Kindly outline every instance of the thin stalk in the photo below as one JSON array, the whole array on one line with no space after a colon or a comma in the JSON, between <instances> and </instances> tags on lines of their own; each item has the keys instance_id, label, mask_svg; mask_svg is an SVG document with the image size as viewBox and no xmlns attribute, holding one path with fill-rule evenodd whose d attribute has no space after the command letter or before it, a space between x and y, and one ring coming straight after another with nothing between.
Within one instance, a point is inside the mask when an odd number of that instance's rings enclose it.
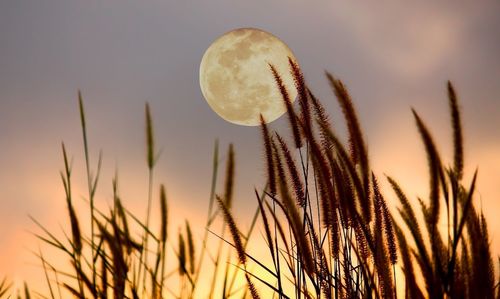
<instances>
[{"instance_id":1,"label":"thin stalk","mask_svg":"<svg viewBox=\"0 0 500 299\"><path fill-rule=\"evenodd\" d=\"M146 282L148 259L149 224L151 210L151 206L153 190L153 171L157 158L155 152L155 145L152 119L149 105L147 102L145 106L146 142L146 160L148 168L148 192L147 209L146 218L144 226L144 234L142 242L142 249L140 253L137 279L137 283L140 283L142 270L144 270L142 283L143 289L143 296L146 291Z\"/></svg>"},{"instance_id":2,"label":"thin stalk","mask_svg":"<svg viewBox=\"0 0 500 299\"><path fill-rule=\"evenodd\" d=\"M221 238L219 239L219 243L217 251L217 255L214 264L214 270L210 287L209 298L211 299L213 298L213 294L214 292L216 279L218 275L218 271L219 265L222 249L222 247L224 239L226 222L224 221L223 221L221 229Z\"/></svg>"},{"instance_id":3,"label":"thin stalk","mask_svg":"<svg viewBox=\"0 0 500 299\"><path fill-rule=\"evenodd\" d=\"M153 188L153 169L154 168L150 167L148 173L148 195L147 210L145 226L147 229L149 226L150 217L151 211L151 207ZM146 282L148 259L148 246L149 234L145 229L144 233L143 248L144 255L143 263L144 266L139 268L139 269L144 268L143 282L143 296L146 290ZM140 279L140 274L139 277Z\"/></svg>"},{"instance_id":4,"label":"thin stalk","mask_svg":"<svg viewBox=\"0 0 500 299\"><path fill-rule=\"evenodd\" d=\"M80 116L82 131L84 147L85 160L87 181L89 198L90 205L90 209L91 239L91 246L92 268L92 281L94 286L96 283L96 265L94 257L95 256L94 243L94 238L95 234L94 227L94 194L92 184L92 180L90 172L90 160L88 146L88 141L87 134L85 113L83 104L83 100L82 96L81 91L78 91L78 100L79 104Z\"/></svg>"},{"instance_id":5,"label":"thin stalk","mask_svg":"<svg viewBox=\"0 0 500 299\"><path fill-rule=\"evenodd\" d=\"M250 226L243 244L243 248L246 252L247 245L248 247L249 240L251 236L255 226L257 218L259 214L259 208L258 206L253 216L252 221ZM228 293L231 293L236 277L237 271L234 271L230 281L228 289ZM268 185L267 183L262 192L260 196L260 198L264 199Z\"/></svg>"},{"instance_id":6,"label":"thin stalk","mask_svg":"<svg viewBox=\"0 0 500 299\"><path fill-rule=\"evenodd\" d=\"M393 268L394 284L394 295L396 299L397 299L397 282L396 277L395 264L393 264Z\"/></svg>"},{"instance_id":7,"label":"thin stalk","mask_svg":"<svg viewBox=\"0 0 500 299\"><path fill-rule=\"evenodd\" d=\"M274 228L275 244L276 264L277 277L278 281L279 295L279 299L282 299L282 293L281 272L280 264L279 247L277 235L277 223L276 225L277 220L276 217L273 217L274 221ZM277 215L276 214L276 205L274 199L273 202L273 216Z\"/></svg>"},{"instance_id":8,"label":"thin stalk","mask_svg":"<svg viewBox=\"0 0 500 299\"><path fill-rule=\"evenodd\" d=\"M219 160L219 146L218 139L216 139L214 145L213 159L212 174L211 187L210 191L209 204L205 227L204 235L202 241L202 247L200 253L200 255L196 269L197 269L194 279L193 288L191 293L190 298L193 298L199 277L200 272L204 258L205 254L208 237L209 228L211 224L211 221L215 199L215 192L217 181L217 176Z\"/></svg>"}]
</instances>

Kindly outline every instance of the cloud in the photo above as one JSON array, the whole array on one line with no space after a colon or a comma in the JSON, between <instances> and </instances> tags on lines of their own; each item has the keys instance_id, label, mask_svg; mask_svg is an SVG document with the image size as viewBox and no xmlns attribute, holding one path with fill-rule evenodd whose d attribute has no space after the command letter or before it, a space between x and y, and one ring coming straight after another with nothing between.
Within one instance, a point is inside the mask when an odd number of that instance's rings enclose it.
<instances>
[{"instance_id":1,"label":"cloud","mask_svg":"<svg viewBox=\"0 0 500 299\"><path fill-rule=\"evenodd\" d=\"M454 53L460 42L461 31L463 30L464 22L454 11L449 11L435 5L408 3L394 3L388 6L378 4L352 3L332 12L343 24L344 28L352 34L370 60L374 60L381 66L396 74L411 77L417 77L425 75L439 67L444 57Z\"/></svg>"}]
</instances>

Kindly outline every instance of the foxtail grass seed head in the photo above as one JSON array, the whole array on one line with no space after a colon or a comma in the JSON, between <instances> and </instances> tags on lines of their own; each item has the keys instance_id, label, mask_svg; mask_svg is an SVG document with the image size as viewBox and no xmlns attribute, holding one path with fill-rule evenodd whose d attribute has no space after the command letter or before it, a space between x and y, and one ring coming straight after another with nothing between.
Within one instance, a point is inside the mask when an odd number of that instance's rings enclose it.
<instances>
[{"instance_id":1,"label":"foxtail grass seed head","mask_svg":"<svg viewBox=\"0 0 500 299\"><path fill-rule=\"evenodd\" d=\"M155 161L155 147L153 127L151 114L150 110L150 106L147 102L145 106L146 128L146 134L147 156L147 160L148 168L152 169L154 167Z\"/></svg>"},{"instance_id":2,"label":"foxtail grass seed head","mask_svg":"<svg viewBox=\"0 0 500 299\"><path fill-rule=\"evenodd\" d=\"M187 241L188 253L189 269L191 274L195 274L195 263L196 259L195 254L195 246L191 228L188 221L186 219L186 231Z\"/></svg>"},{"instance_id":3,"label":"foxtail grass seed head","mask_svg":"<svg viewBox=\"0 0 500 299\"><path fill-rule=\"evenodd\" d=\"M168 217L168 210L166 193L164 185L162 184L160 188L160 199L161 219L160 240L163 243L165 243L167 239Z\"/></svg>"},{"instance_id":4,"label":"foxtail grass seed head","mask_svg":"<svg viewBox=\"0 0 500 299\"><path fill-rule=\"evenodd\" d=\"M80 90L78 90L78 98L80 117L81 125L85 133L86 129L85 113L84 109L83 100L82 94Z\"/></svg>"},{"instance_id":5,"label":"foxtail grass seed head","mask_svg":"<svg viewBox=\"0 0 500 299\"><path fill-rule=\"evenodd\" d=\"M261 129L264 142L264 146L266 162L267 174L269 186L269 191L271 196L275 196L277 192L275 170L274 159L272 151L272 138L270 134L265 120L261 113L260 117L261 123Z\"/></svg>"},{"instance_id":6,"label":"foxtail grass seed head","mask_svg":"<svg viewBox=\"0 0 500 299\"><path fill-rule=\"evenodd\" d=\"M178 255L179 269L179 274L180 276L184 276L187 272L186 265L186 253L185 242L182 234L180 231L178 235L178 239L179 245L178 243L179 249Z\"/></svg>"},{"instance_id":7,"label":"foxtail grass seed head","mask_svg":"<svg viewBox=\"0 0 500 299\"><path fill-rule=\"evenodd\" d=\"M288 171L290 175L297 202L298 202L300 206L304 207L306 202L305 197L304 189L299 173L298 169L290 151L286 143L280 135L276 133L277 138L281 149L281 151L284 156Z\"/></svg>"},{"instance_id":8,"label":"foxtail grass seed head","mask_svg":"<svg viewBox=\"0 0 500 299\"><path fill-rule=\"evenodd\" d=\"M242 265L246 265L247 258L243 244L237 227L234 219L232 215L227 207L219 196L216 196L217 201L221 210L223 214L224 219L228 226L232 237L234 242L234 246L237 252L238 256L238 260Z\"/></svg>"},{"instance_id":9,"label":"foxtail grass seed head","mask_svg":"<svg viewBox=\"0 0 500 299\"><path fill-rule=\"evenodd\" d=\"M225 185L224 192L225 190L224 197L225 204L230 210L232 203L234 188L235 164L235 158L234 147L232 143L229 145L228 154L226 168L226 172Z\"/></svg>"},{"instance_id":10,"label":"foxtail grass seed head","mask_svg":"<svg viewBox=\"0 0 500 299\"><path fill-rule=\"evenodd\" d=\"M451 82L449 80L447 86L448 92L449 104L450 108L451 120L453 130L454 152L454 168L455 174L460 181L463 175L464 160L463 147L463 140L461 120L457 97L455 90Z\"/></svg>"},{"instance_id":11,"label":"foxtail grass seed head","mask_svg":"<svg viewBox=\"0 0 500 299\"><path fill-rule=\"evenodd\" d=\"M245 273L245 277L247 281L248 287L250 291L250 293L252 297L252 299L260 299L260 297L258 293L257 289L253 283L248 273Z\"/></svg>"},{"instance_id":12,"label":"foxtail grass seed head","mask_svg":"<svg viewBox=\"0 0 500 299\"><path fill-rule=\"evenodd\" d=\"M439 176L441 172L441 161L438 153L433 139L429 131L415 110L412 110L416 123L427 153L427 157L428 161L430 178L430 193L429 197L430 203L430 211L429 216L427 220L430 226L435 227L439 220L440 201L439 198L440 189L439 184Z\"/></svg>"},{"instance_id":13,"label":"foxtail grass seed head","mask_svg":"<svg viewBox=\"0 0 500 299\"><path fill-rule=\"evenodd\" d=\"M312 127L310 107L308 99L304 77L296 61L295 61L290 57L288 57L289 64L291 73L293 77L296 89L297 89L299 99L299 103L301 108L301 116L303 127L306 132L305 136L312 136Z\"/></svg>"},{"instance_id":14,"label":"foxtail grass seed head","mask_svg":"<svg viewBox=\"0 0 500 299\"><path fill-rule=\"evenodd\" d=\"M283 99L285 106L287 110L288 117L293 135L294 140L296 148L301 148L303 144L302 142L302 138L300 133L299 120L293 108L292 102L290 98L289 94L283 82L281 77L273 65L269 64L272 73L275 80L276 84L279 89Z\"/></svg>"}]
</instances>

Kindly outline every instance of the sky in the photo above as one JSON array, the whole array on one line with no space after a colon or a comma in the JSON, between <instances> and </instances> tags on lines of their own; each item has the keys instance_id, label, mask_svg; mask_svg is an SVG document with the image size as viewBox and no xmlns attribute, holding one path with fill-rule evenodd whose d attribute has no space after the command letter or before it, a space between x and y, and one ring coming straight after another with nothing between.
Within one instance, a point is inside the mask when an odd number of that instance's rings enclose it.
<instances>
[{"instance_id":1,"label":"sky","mask_svg":"<svg viewBox=\"0 0 500 299\"><path fill-rule=\"evenodd\" d=\"M86 110L92 165L96 163L99 150L103 151L103 170L98 192L99 204L105 206L112 199L111 179L116 169L119 174L124 203L133 210L145 211L147 186L144 138L144 103L151 104L157 144L161 151L154 182L166 184L175 221L182 223L185 217L202 227L208 204L213 143L218 138L224 160L227 145L232 141L236 150L237 195L234 208L245 224L255 206L252 188L263 186L264 167L259 129L227 123L211 110L201 94L198 77L201 58L213 40L227 31L242 27L256 27L276 35L292 49L311 88L325 104L339 132L344 130L340 113L324 75L326 69L345 82L354 99L368 145L373 169L377 175L388 174L398 179L412 199L428 194L425 154L412 118L411 107L416 109L432 130L445 161L451 162L451 132L447 107L446 80L452 80L459 95L465 130L467 180L479 168L478 195L474 202L483 209L490 224L493 251L500 254L500 220L496 216L500 208L500 58L500 17L499 1L404 1L365 2L324 0L310 1L287 0L265 1L90 0L17 0L0 2L0 275L28 280L41 274L32 253L38 246L31 232L38 231L27 215L56 230L66 225L64 195L59 173L63 166L61 147L63 140L74 162L75 195L80 198L86 197L82 143L76 92L82 90ZM276 129L287 129L283 118L273 123ZM396 207L392 192L386 191L391 207Z\"/></svg>"}]
</instances>

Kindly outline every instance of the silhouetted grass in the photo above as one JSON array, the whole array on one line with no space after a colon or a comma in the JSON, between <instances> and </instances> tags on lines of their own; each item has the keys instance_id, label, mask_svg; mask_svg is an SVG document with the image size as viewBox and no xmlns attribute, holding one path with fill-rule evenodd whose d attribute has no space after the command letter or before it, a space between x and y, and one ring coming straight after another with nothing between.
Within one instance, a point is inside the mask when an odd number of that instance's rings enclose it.
<instances>
[{"instance_id":1,"label":"silhouetted grass","mask_svg":"<svg viewBox=\"0 0 500 299\"><path fill-rule=\"evenodd\" d=\"M242 232L232 211L236 161L235 151L231 143L227 152L224 186L220 195L216 193L219 154L218 143L214 146L212 182L204 233L199 243L188 220L172 239L169 210L175 199L168 199L165 186L154 182L154 172L158 156L155 145L153 120L149 104L145 108L146 159L148 182L146 213L142 218L124 206L119 194L118 175L113 178L113 204L107 211L96 208L95 199L102 159L100 153L95 167L92 171L83 99L79 91L78 96L88 192L86 200L90 213L90 219L81 220L75 210L72 183L72 166L64 143L62 149L64 168L61 172L69 223L68 229L63 238L58 237L32 218L42 231L35 236L48 246L54 248L71 263L71 269L57 269L40 249L36 254L40 259L48 289L48 295L36 294L39 298L235 298L258 298L271 293L274 298L395 298L399 295L408 298L500 298L499 279L495 274L486 219L474 204L477 170L470 182L464 182L464 151L460 111L456 93L451 83L447 86L454 148L452 166L445 165L430 131L416 111L412 111L428 159L429 189L428 199L411 200L393 177L386 177L399 203L396 214L391 213L386 198L379 186L379 180L371 169L368 150L354 104L345 85L328 72L326 77L342 111L347 128L348 140L346 145L335 133L325 109L309 88L297 63L288 59L298 95L298 112L294 107L280 75L274 67L270 67L288 114L291 144L260 117L267 185L260 191L255 190L257 206L248 231ZM263 229L263 239L270 257L269 263L249 251L250 239L257 224ZM0 283L0 298L22 295L4 278ZM157 189L159 227L152 227L150 220ZM208 247L209 231L218 244ZM29 299L31 294L26 283L21 293ZM200 289L200 280L209 282L206 290ZM214 223L221 223L220 231L214 232ZM171 280L179 282L177 288Z\"/></svg>"},{"instance_id":2,"label":"silhouetted grass","mask_svg":"<svg viewBox=\"0 0 500 299\"><path fill-rule=\"evenodd\" d=\"M65 146L62 145L64 168L61 174L66 200L70 229L65 238L59 238L32 217L43 233L35 236L47 245L56 249L70 261L71 269L58 269L40 252L35 254L41 259L47 282L50 298L65 298L69 297L86 298L161 298L174 297L189 298L194 297L197 283L202 272L204 281L211 271L210 264L202 263L207 251L207 236L206 232L200 246L197 246L189 221L185 221L185 230L179 230L177 240L172 241L168 232L169 213L166 189L163 184L159 184L159 213L160 225L158 229L151 227L150 221L154 194L154 169L158 157L156 153L151 112L148 103L145 110L146 128L146 162L148 169L148 188L146 214L142 220L123 205L118 188L118 176L113 177L113 204L108 211L97 209L94 202L99 176L101 161L101 155L94 175L91 170L83 97L79 91L78 99L83 137L86 169L89 191L87 200L92 220L87 222L79 218L74 207L72 185L72 169ZM228 212L232 202L235 161L233 148L231 144L229 148L224 193L224 205ZM212 188L206 226L207 233L218 216L218 210L212 208L215 196L216 176L219 162L218 145L216 142L214 152ZM219 258L212 263L214 285L218 285L222 279L229 281L231 277L228 270L221 279L218 269ZM2 296L8 294L11 286L5 279L1 284L0 292ZM180 283L177 289L173 288L172 283L166 283L175 276ZM228 246L222 242L215 253L222 258L221 252ZM227 228L223 220L222 235ZM142 232L137 236L137 228ZM85 231L90 231L90 235L85 235ZM202 297L206 292L199 291ZM211 292L215 294L215 287Z\"/></svg>"},{"instance_id":3,"label":"silhouetted grass","mask_svg":"<svg viewBox=\"0 0 500 299\"><path fill-rule=\"evenodd\" d=\"M460 116L456 94L452 85L448 82L448 94L454 145L453 165L448 167L444 165L430 132L418 114L413 110L417 128L423 142L429 164L429 202L419 199L415 209L394 178L387 178L400 202L399 215L403 222L395 221L378 186L377 178L370 168L367 148L352 100L344 84L330 74L326 75L344 115L349 137L348 146L344 145L333 131L328 116L320 102L307 87L303 76L296 63L290 60L290 71L294 77L298 95L300 111L296 112L291 105L287 90L275 68L271 69L287 110L293 144L302 166L300 173L287 143L278 133L274 134L265 122L261 121L269 183L278 185L267 193L267 199L257 196L266 241L274 268L260 265L272 274L273 279L263 282L277 297L314 298L397 298L397 284L404 284L404 297L412 298L499 298L499 280L495 276L487 225L483 214L477 212L473 202L477 171L469 185L463 184L463 140ZM444 215L448 229L440 230L438 224ZM395 267L401 267L403 276L397 280ZM419 220L416 210L420 210L424 221ZM288 280L287 288L281 285Z\"/></svg>"}]
</instances>

